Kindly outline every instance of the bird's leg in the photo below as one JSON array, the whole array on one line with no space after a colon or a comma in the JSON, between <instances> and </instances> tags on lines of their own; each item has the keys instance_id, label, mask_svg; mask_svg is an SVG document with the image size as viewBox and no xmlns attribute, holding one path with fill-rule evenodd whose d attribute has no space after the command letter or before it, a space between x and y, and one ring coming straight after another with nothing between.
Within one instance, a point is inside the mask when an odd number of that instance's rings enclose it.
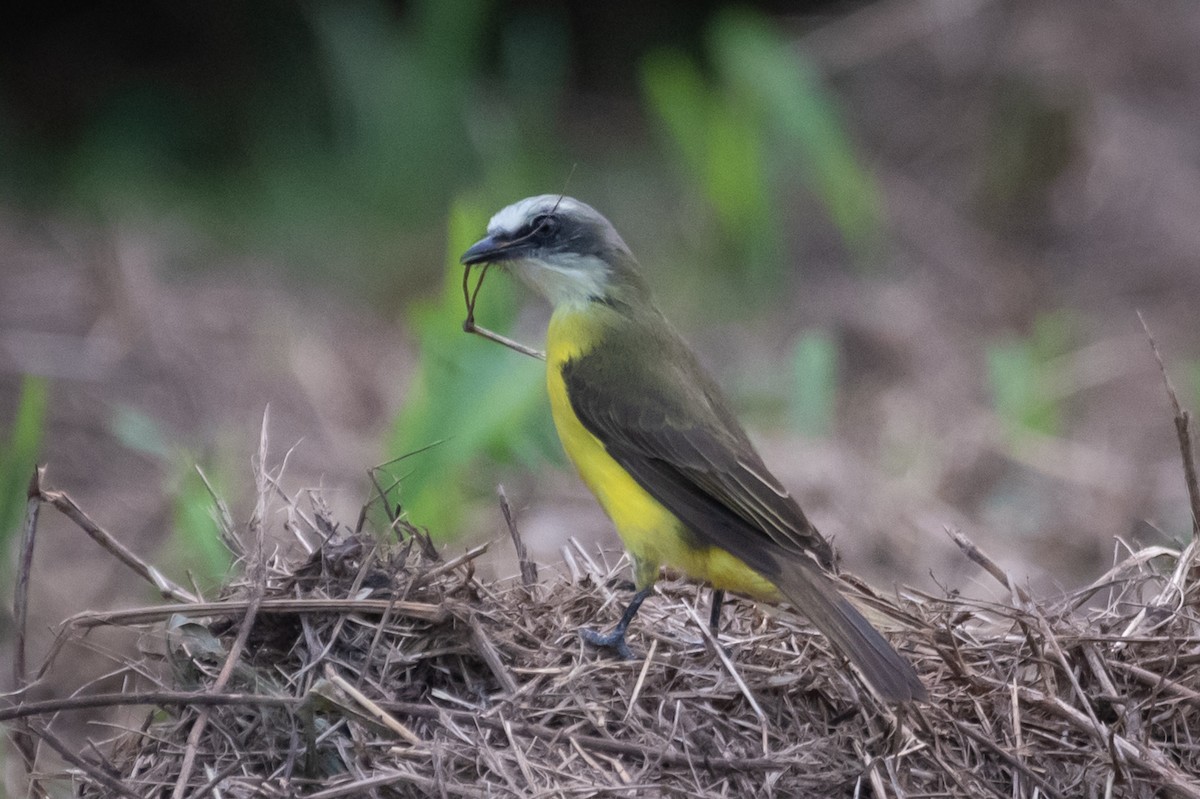
<instances>
[{"instance_id":1,"label":"bird's leg","mask_svg":"<svg viewBox=\"0 0 1200 799\"><path fill-rule=\"evenodd\" d=\"M635 657L624 639L627 629L642 603L652 590L652 586L648 585L637 592L632 599L617 624L609 634L601 634L589 628L582 628L579 632L581 638L594 646L614 650L618 657L624 660L630 660Z\"/></svg>"},{"instance_id":2,"label":"bird's leg","mask_svg":"<svg viewBox=\"0 0 1200 799\"><path fill-rule=\"evenodd\" d=\"M718 640L720 624L720 619L725 593L724 589L714 589L712 593L712 601L710 615L710 627L714 640Z\"/></svg>"}]
</instances>

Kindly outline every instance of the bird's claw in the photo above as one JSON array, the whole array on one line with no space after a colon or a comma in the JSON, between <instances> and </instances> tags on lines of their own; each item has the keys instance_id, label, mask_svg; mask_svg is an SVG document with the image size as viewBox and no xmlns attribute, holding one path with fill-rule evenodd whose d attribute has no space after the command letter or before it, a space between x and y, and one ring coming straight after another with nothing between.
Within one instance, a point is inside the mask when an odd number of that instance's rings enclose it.
<instances>
[{"instance_id":1,"label":"bird's claw","mask_svg":"<svg viewBox=\"0 0 1200 799\"><path fill-rule=\"evenodd\" d=\"M617 630L607 634L601 634L589 628L583 628L579 630L580 637L586 642L597 647L613 651L620 660L635 660L635 655L626 642L623 630Z\"/></svg>"}]
</instances>

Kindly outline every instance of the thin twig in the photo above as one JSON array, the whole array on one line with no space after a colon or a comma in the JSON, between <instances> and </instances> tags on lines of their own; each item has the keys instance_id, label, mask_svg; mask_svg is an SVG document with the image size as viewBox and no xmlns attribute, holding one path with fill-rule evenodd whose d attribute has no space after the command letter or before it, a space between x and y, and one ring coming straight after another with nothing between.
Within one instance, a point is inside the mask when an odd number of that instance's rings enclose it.
<instances>
[{"instance_id":1,"label":"thin twig","mask_svg":"<svg viewBox=\"0 0 1200 799\"><path fill-rule=\"evenodd\" d=\"M498 485L497 490L501 508L508 530L513 541L517 556L521 575L522 583L527 590L533 587L538 581L537 565L529 558L528 551L520 534L503 485Z\"/></svg>"},{"instance_id":2,"label":"thin twig","mask_svg":"<svg viewBox=\"0 0 1200 799\"><path fill-rule=\"evenodd\" d=\"M1095 736L1098 740L1105 741L1109 738L1108 729L1097 717L1089 699L1075 675L1075 671L1058 641L1058 637L1040 611L1034 607L1033 614L1041 628L1041 639L1048 647L1061 667L1063 673L1071 687L1079 706L1091 725ZM1120 761L1118 757L1114 757L1114 765L1123 769L1126 764ZM1114 756L1119 754L1114 750Z\"/></svg>"},{"instance_id":3,"label":"thin twig","mask_svg":"<svg viewBox=\"0 0 1200 799\"><path fill-rule=\"evenodd\" d=\"M394 508L390 505L388 500L389 494L400 484L405 477L393 478L391 484L385 488L379 481L378 474L383 473L391 477L390 473L383 471L389 467L432 449L445 443L446 439L438 439L428 444L367 469L368 476L376 493L376 497L383 506L384 513L389 522L390 528L394 531L402 520L400 504ZM375 500L371 499L361 509L355 528L356 533L361 532L367 518L367 513L370 506Z\"/></svg>"},{"instance_id":4,"label":"thin twig","mask_svg":"<svg viewBox=\"0 0 1200 799\"><path fill-rule=\"evenodd\" d=\"M414 586L426 584L445 573L453 570L466 563L472 561L488 551L491 542L486 542L470 549L462 554L444 562L433 568L416 576L413 583Z\"/></svg>"},{"instance_id":5,"label":"thin twig","mask_svg":"<svg viewBox=\"0 0 1200 799\"><path fill-rule=\"evenodd\" d=\"M394 732L415 747L423 747L427 744L406 726L338 674L330 663L325 664L325 675L328 680L345 693L372 716L378 722Z\"/></svg>"},{"instance_id":6,"label":"thin twig","mask_svg":"<svg viewBox=\"0 0 1200 799\"><path fill-rule=\"evenodd\" d=\"M640 743L590 735L576 735L572 737L587 748L610 753L643 758L648 762L660 762L670 765L685 765L691 762L691 756L684 752L664 751ZM499 719L480 715L474 711L446 709L425 704L408 702L381 702L380 705L394 712L438 722L443 715L450 719L497 729L502 727ZM705 768L722 771L764 771L785 770L790 767L788 762L775 757L742 758L736 757L714 757L703 760ZM539 724L510 721L512 728L523 736L545 740L555 740L561 736L561 731Z\"/></svg>"},{"instance_id":7,"label":"thin twig","mask_svg":"<svg viewBox=\"0 0 1200 799\"><path fill-rule=\"evenodd\" d=\"M517 352L543 361L547 360L545 352L535 349L483 327L479 326L472 322L469 326L464 322L464 332L475 334L500 344Z\"/></svg>"},{"instance_id":8,"label":"thin twig","mask_svg":"<svg viewBox=\"0 0 1200 799\"><path fill-rule=\"evenodd\" d=\"M959 732L992 752L1010 766L1016 774L1021 774L1037 787L1043 794L1051 799L1057 799L1063 795L1056 790L1017 756L1000 746L992 737L981 734L979 730L960 720L951 718L950 722Z\"/></svg>"},{"instance_id":9,"label":"thin twig","mask_svg":"<svg viewBox=\"0 0 1200 799\"><path fill-rule=\"evenodd\" d=\"M240 661L251 631L257 618L259 608L264 596L266 585L266 565L263 555L263 524L267 514L269 488L268 488L266 459L268 452L269 404L264 411L256 471L256 479L258 494L255 510L249 525L249 530L254 537L255 549L253 561L249 564L250 582L250 594L245 614L237 635L229 649L221 670L209 690L214 693L221 693L230 680L237 665ZM182 799L189 783L201 740L209 722L211 707L206 706L200 709L189 732L183 759L171 799Z\"/></svg>"},{"instance_id":10,"label":"thin twig","mask_svg":"<svg viewBox=\"0 0 1200 799\"><path fill-rule=\"evenodd\" d=\"M0 709L0 722L65 712L143 705L160 706L231 706L290 708L300 706L302 699L286 696L274 696L246 693L216 693L205 691L148 691L144 692L122 692L82 695L29 702L20 702Z\"/></svg>"},{"instance_id":11,"label":"thin twig","mask_svg":"<svg viewBox=\"0 0 1200 799\"><path fill-rule=\"evenodd\" d=\"M228 505L215 489L208 477L199 464L195 464L194 467L217 510L219 537L226 547L238 560L245 556L244 546L235 533L235 526Z\"/></svg>"},{"instance_id":12,"label":"thin twig","mask_svg":"<svg viewBox=\"0 0 1200 799\"><path fill-rule=\"evenodd\" d=\"M253 626L262 597L262 590L256 585L251 596L239 633L230 648L222 669L209 690L214 693L222 693L232 675L235 667L240 660L251 630ZM200 710L189 733L183 760L171 799L182 799L193 769L200 741L207 726L211 708L207 706Z\"/></svg>"},{"instance_id":13,"label":"thin twig","mask_svg":"<svg viewBox=\"0 0 1200 799\"><path fill-rule=\"evenodd\" d=\"M339 615L329 636L328 642L323 649L311 657L310 662L303 667L296 673L295 678L301 678L310 670L315 668L324 661L329 652L334 648L349 617L345 615ZM347 593L351 597L357 596L368 571L377 556L377 547L372 546L364 557L352 583Z\"/></svg>"},{"instance_id":14,"label":"thin twig","mask_svg":"<svg viewBox=\"0 0 1200 799\"><path fill-rule=\"evenodd\" d=\"M959 531L946 527L946 532L967 557L985 570L1006 588L1015 594L1022 603L1028 605L1031 601L1029 594L1012 580L1011 576L975 544Z\"/></svg>"},{"instance_id":15,"label":"thin twig","mask_svg":"<svg viewBox=\"0 0 1200 799\"><path fill-rule=\"evenodd\" d=\"M33 470L27 492L27 503L14 597L14 619L16 627L16 636L13 663L13 687L18 690L24 687L26 676L26 645L28 602L28 593L39 511L41 504L41 483L44 476L44 467L38 466Z\"/></svg>"},{"instance_id":16,"label":"thin twig","mask_svg":"<svg viewBox=\"0 0 1200 799\"><path fill-rule=\"evenodd\" d=\"M1172 409L1185 480L1190 502L1193 525L1193 540L1200 539L1200 483L1198 479L1190 429L1190 413L1181 407L1175 390L1171 382L1157 344L1142 314L1138 311L1138 315L1160 370Z\"/></svg>"},{"instance_id":17,"label":"thin twig","mask_svg":"<svg viewBox=\"0 0 1200 799\"><path fill-rule=\"evenodd\" d=\"M695 623L726 670L730 675L749 704L760 723L762 734L762 747L764 755L769 755L768 736L768 725L766 715L757 700L724 650L720 642L716 639L708 625L704 623L689 602L684 602L682 606Z\"/></svg>"},{"instance_id":18,"label":"thin twig","mask_svg":"<svg viewBox=\"0 0 1200 799\"><path fill-rule=\"evenodd\" d=\"M142 799L143 795L133 790L101 768L81 757L73 750L47 729L34 729L34 733L45 743L65 760L77 768L83 771L93 780L105 786L108 790L131 799Z\"/></svg>"},{"instance_id":19,"label":"thin twig","mask_svg":"<svg viewBox=\"0 0 1200 799\"><path fill-rule=\"evenodd\" d=\"M350 614L381 615L391 607L395 614L403 617L438 623L462 610L462 606L452 601L436 604L421 602L348 597L344 598L275 598L262 600L259 609L260 614L287 615L310 614ZM64 623L64 627L77 627L85 629L101 626L124 624L144 624L159 621L177 613L186 614L193 618L214 617L230 617L244 614L249 606L249 600L231 599L217 602L169 604L109 611L83 611L73 616Z\"/></svg>"},{"instance_id":20,"label":"thin twig","mask_svg":"<svg viewBox=\"0 0 1200 799\"><path fill-rule=\"evenodd\" d=\"M540 360L546 360L546 353L522 344L514 340L476 324L474 318L475 304L484 279L491 264L484 263L480 271L479 279L473 291L469 288L469 277L472 265L465 265L462 286L467 309L467 315L463 323L464 332L475 334L498 343L515 351Z\"/></svg>"},{"instance_id":21,"label":"thin twig","mask_svg":"<svg viewBox=\"0 0 1200 799\"><path fill-rule=\"evenodd\" d=\"M658 638L651 639L650 647L645 657L637 679L632 690L623 720L628 720L636 705L647 675L654 660L658 645Z\"/></svg>"},{"instance_id":22,"label":"thin twig","mask_svg":"<svg viewBox=\"0 0 1200 799\"><path fill-rule=\"evenodd\" d=\"M484 630L477 614L472 613L468 618L472 639L476 649L500 684L507 695L511 696L517 692L517 686L515 680L503 662L498 651Z\"/></svg>"},{"instance_id":23,"label":"thin twig","mask_svg":"<svg viewBox=\"0 0 1200 799\"><path fill-rule=\"evenodd\" d=\"M1200 693L1167 677L1136 665L1118 660L1110 660L1106 664L1114 669L1128 674L1140 682L1168 694L1177 699L1192 705L1196 710L1200 710Z\"/></svg>"},{"instance_id":24,"label":"thin twig","mask_svg":"<svg viewBox=\"0 0 1200 799\"><path fill-rule=\"evenodd\" d=\"M224 768L212 775L207 782L195 793L195 799L201 799L206 796L213 794L222 782L244 766L244 762L239 759L234 759Z\"/></svg>"},{"instance_id":25,"label":"thin twig","mask_svg":"<svg viewBox=\"0 0 1200 799\"><path fill-rule=\"evenodd\" d=\"M282 487L277 478L267 475L267 482L276 494L287 503L289 511L299 517L313 532L319 532L319 528L316 521L308 516L300 506L296 499L290 496Z\"/></svg>"},{"instance_id":26,"label":"thin twig","mask_svg":"<svg viewBox=\"0 0 1200 799\"><path fill-rule=\"evenodd\" d=\"M1147 772L1160 785L1171 789L1177 795L1193 799L1200 799L1200 787L1162 753L1117 734L1101 723L1098 728L1090 716L1058 698L1033 688L1017 686L1022 701L1037 706L1067 722L1079 732L1085 735L1106 749L1110 747L1127 759L1130 765L1136 765ZM981 681L1011 690L1011 686L996 682L985 677L978 677Z\"/></svg>"},{"instance_id":27,"label":"thin twig","mask_svg":"<svg viewBox=\"0 0 1200 799\"><path fill-rule=\"evenodd\" d=\"M364 661L368 664L376 663L376 653L383 638L384 632L391 621L396 604L402 600L399 594L394 593L389 597L387 607L375 626L375 630ZM364 668L359 672L355 687L360 687L366 679L368 670ZM387 658L385 657L383 666L381 668L381 674L386 670Z\"/></svg>"},{"instance_id":28,"label":"thin twig","mask_svg":"<svg viewBox=\"0 0 1200 799\"><path fill-rule=\"evenodd\" d=\"M38 517L41 504L41 485L45 472L44 467L36 466L33 470L27 492L27 501L21 548L15 585L14 602L15 648L13 658L13 690L19 693L26 687L27 671L26 651L29 584L36 539ZM32 738L33 731L26 725L21 725L11 734L15 747L21 754L28 774L32 774L36 758L36 747Z\"/></svg>"},{"instance_id":29,"label":"thin twig","mask_svg":"<svg viewBox=\"0 0 1200 799\"><path fill-rule=\"evenodd\" d=\"M426 775L393 769L376 772L354 780L306 795L307 799L335 799L348 796L357 797L375 795L371 789L380 788L398 784L408 785L420 790L422 795L435 796L444 796L453 795L465 797L481 798L492 794L463 785L450 785Z\"/></svg>"},{"instance_id":30,"label":"thin twig","mask_svg":"<svg viewBox=\"0 0 1200 799\"><path fill-rule=\"evenodd\" d=\"M63 491L42 489L40 493L41 500L50 504L73 521L86 533L102 547L156 588L162 596L181 602L195 603L199 600L195 595L173 582L158 570L141 559L82 511L72 498Z\"/></svg>"}]
</instances>

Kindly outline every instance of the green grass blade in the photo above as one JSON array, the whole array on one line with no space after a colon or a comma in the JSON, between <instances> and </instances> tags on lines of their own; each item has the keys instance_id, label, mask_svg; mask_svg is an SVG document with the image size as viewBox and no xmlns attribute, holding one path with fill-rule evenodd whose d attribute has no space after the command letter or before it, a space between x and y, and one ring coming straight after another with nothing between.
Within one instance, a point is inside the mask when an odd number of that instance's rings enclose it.
<instances>
[{"instance_id":1,"label":"green grass blade","mask_svg":"<svg viewBox=\"0 0 1200 799\"><path fill-rule=\"evenodd\" d=\"M15 414L4 445L0 452L0 545L7 545L20 526L30 477L35 466L45 427L45 417L48 398L48 381L44 377L29 375L23 378Z\"/></svg>"},{"instance_id":2,"label":"green grass blade","mask_svg":"<svg viewBox=\"0 0 1200 799\"><path fill-rule=\"evenodd\" d=\"M710 31L709 44L717 70L731 90L749 106L785 152L799 158L809 174L812 187L850 248L859 254L869 254L875 248L883 207L874 181L859 162L833 99L814 69L765 17L742 10L729 10L718 16Z\"/></svg>"}]
</instances>

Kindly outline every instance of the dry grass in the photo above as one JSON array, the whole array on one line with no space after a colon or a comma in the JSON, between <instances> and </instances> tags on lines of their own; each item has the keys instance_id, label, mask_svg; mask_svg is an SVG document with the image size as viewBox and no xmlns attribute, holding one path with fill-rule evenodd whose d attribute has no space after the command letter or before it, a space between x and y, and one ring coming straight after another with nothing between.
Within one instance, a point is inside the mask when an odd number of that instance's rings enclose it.
<instances>
[{"instance_id":1,"label":"dry grass","mask_svg":"<svg viewBox=\"0 0 1200 799\"><path fill-rule=\"evenodd\" d=\"M223 538L246 567L215 602L176 584L100 527L64 492L45 489L40 469L31 482L16 600L15 700L0 713L26 766L32 796L51 796L68 779L80 796L172 797L511 796L591 796L1200 797L1200 586L1196 536L1182 551L1161 547L1122 550L1112 569L1084 588L1053 599L1034 599L964 536L950 531L961 550L1010 590L1006 604L912 592L890 600L845 574L845 588L888 628L929 686L929 703L887 707L866 690L843 660L793 612L741 605L716 642L708 630L695 587L667 580L639 616L635 640L645 648L642 660L614 661L585 648L575 630L617 613L623 567L599 564L577 543L563 552L567 575L539 582L503 494L500 501L519 557L521 580L477 580L473 564L486 545L446 560L422 532L394 517L392 545L339 525L315 493L303 511L264 467L268 449L264 432L258 457L258 504L245 533L253 548L244 551L228 514L218 502ZM34 680L52 670L65 642L80 642L96 626L126 626L155 642L143 659L120 664L127 691L89 694L86 685L65 700L23 701L28 578L41 506L53 506L173 604L69 618ZM141 724L79 753L50 728L57 713L118 706L150 706ZM1194 518L1200 522L1200 499L1188 419L1163 368ZM266 552L268 518L285 518L284 528L309 554L301 559ZM67 767L48 768L44 750L53 750Z\"/></svg>"},{"instance_id":2,"label":"dry grass","mask_svg":"<svg viewBox=\"0 0 1200 799\"><path fill-rule=\"evenodd\" d=\"M1193 546L1182 552L1159 548L1125 552L1113 569L1087 588L1053 600L1032 600L1013 587L1011 604L989 604L957 596L906 595L894 603L872 595L863 598L894 619L892 639L914 660L933 697L929 704L905 709L882 706L799 616L738 602L715 650L708 640L700 591L670 580L640 613L633 640L645 658L631 662L612 661L580 643L577 627L614 621L623 599L622 568L597 564L581 546L564 552L568 574L531 584L482 582L472 572L481 547L454 558L438 557L420 533L399 523L400 544L385 547L336 523L318 504L308 513L289 505L289 532L314 545L306 559L249 553L245 575L204 604L126 551L119 555L175 602L167 606L78 615L63 626L62 640L81 638L98 625L126 625L156 642L153 655L125 665L128 688L124 693L11 705L0 717L11 721L18 750L35 760L33 795L48 795L57 780L71 779L82 796L670 796L976 796L981 797L1200 796L1200 692L1195 687L1200 654L1200 615ZM48 723L52 713L109 705L148 705L142 724L81 753L62 743ZM34 500L73 514L70 498L34 485ZM44 775L45 748L56 749L68 765L60 774ZM71 517L99 541L103 532L79 511ZM274 483L263 479L262 519Z\"/></svg>"}]
</instances>

